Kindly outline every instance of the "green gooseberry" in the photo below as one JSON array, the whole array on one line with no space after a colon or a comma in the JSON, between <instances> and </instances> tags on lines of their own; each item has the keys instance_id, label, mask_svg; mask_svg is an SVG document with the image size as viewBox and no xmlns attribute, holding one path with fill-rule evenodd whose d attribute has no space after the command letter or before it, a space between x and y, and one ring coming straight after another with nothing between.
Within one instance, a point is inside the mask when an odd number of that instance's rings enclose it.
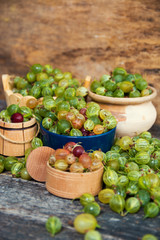
<instances>
[{"instance_id":1,"label":"green gooseberry","mask_svg":"<svg viewBox=\"0 0 160 240\"><path fill-rule=\"evenodd\" d=\"M43 66L40 64L33 64L30 68L31 71L36 74L42 72L43 70Z\"/></svg>"},{"instance_id":2,"label":"green gooseberry","mask_svg":"<svg viewBox=\"0 0 160 240\"><path fill-rule=\"evenodd\" d=\"M122 215L123 213L124 208L125 206L125 202L124 197L120 196L122 195L116 194L115 195L114 194L110 200L109 205L112 210Z\"/></svg>"},{"instance_id":3,"label":"green gooseberry","mask_svg":"<svg viewBox=\"0 0 160 240\"><path fill-rule=\"evenodd\" d=\"M54 68L53 71L54 76L55 75L62 72L61 71L59 68Z\"/></svg>"},{"instance_id":4,"label":"green gooseberry","mask_svg":"<svg viewBox=\"0 0 160 240\"><path fill-rule=\"evenodd\" d=\"M157 204L153 202L151 202L147 203L144 207L144 215L145 213L144 219L147 218L152 218L156 217L159 213L160 209L159 211L159 208Z\"/></svg>"},{"instance_id":5,"label":"green gooseberry","mask_svg":"<svg viewBox=\"0 0 160 240\"><path fill-rule=\"evenodd\" d=\"M102 240L102 236L101 235L98 231L94 230L89 230L89 232L88 230L86 234L85 232L84 240Z\"/></svg>"},{"instance_id":6,"label":"green gooseberry","mask_svg":"<svg viewBox=\"0 0 160 240\"><path fill-rule=\"evenodd\" d=\"M148 164L150 160L150 156L148 152L140 151L142 152L138 152L135 156L135 162L138 164Z\"/></svg>"},{"instance_id":7,"label":"green gooseberry","mask_svg":"<svg viewBox=\"0 0 160 240\"><path fill-rule=\"evenodd\" d=\"M78 215L74 220L74 227L78 232L83 234L89 231L89 230L93 230L98 226L99 226L95 217L91 214L87 213L85 213Z\"/></svg>"},{"instance_id":8,"label":"green gooseberry","mask_svg":"<svg viewBox=\"0 0 160 240\"><path fill-rule=\"evenodd\" d=\"M121 89L116 89L113 93L113 97L122 98L124 97L124 91Z\"/></svg>"},{"instance_id":9,"label":"green gooseberry","mask_svg":"<svg viewBox=\"0 0 160 240\"><path fill-rule=\"evenodd\" d=\"M21 106L20 109L20 111L19 111L23 116L25 118L29 118L29 120L32 116L32 110L30 108L25 106Z\"/></svg>"},{"instance_id":10,"label":"green gooseberry","mask_svg":"<svg viewBox=\"0 0 160 240\"><path fill-rule=\"evenodd\" d=\"M141 175L142 174L138 171L131 171L129 172L128 172L127 176L130 181L138 181L138 180Z\"/></svg>"},{"instance_id":11,"label":"green gooseberry","mask_svg":"<svg viewBox=\"0 0 160 240\"><path fill-rule=\"evenodd\" d=\"M100 87L101 87L101 82L100 82L97 80L93 80L90 86L91 91L95 93L97 88Z\"/></svg>"},{"instance_id":12,"label":"green gooseberry","mask_svg":"<svg viewBox=\"0 0 160 240\"><path fill-rule=\"evenodd\" d=\"M5 170L10 171L13 165L18 162L18 159L14 157L6 157L4 162L4 166Z\"/></svg>"},{"instance_id":13,"label":"green gooseberry","mask_svg":"<svg viewBox=\"0 0 160 240\"><path fill-rule=\"evenodd\" d=\"M128 177L124 175L122 175L118 177L118 180L117 185L120 186L124 187L128 185L129 181Z\"/></svg>"},{"instance_id":14,"label":"green gooseberry","mask_svg":"<svg viewBox=\"0 0 160 240\"><path fill-rule=\"evenodd\" d=\"M95 92L96 94L104 96L106 91L105 87L104 87L100 86L102 87L98 87Z\"/></svg>"},{"instance_id":15,"label":"green gooseberry","mask_svg":"<svg viewBox=\"0 0 160 240\"><path fill-rule=\"evenodd\" d=\"M111 77L112 76L108 75L105 74L101 76L100 79L101 84L104 85L104 83L110 79Z\"/></svg>"},{"instance_id":16,"label":"green gooseberry","mask_svg":"<svg viewBox=\"0 0 160 240\"><path fill-rule=\"evenodd\" d=\"M113 71L113 76L118 75L126 76L127 74L127 73L125 69L121 67L116 67Z\"/></svg>"},{"instance_id":17,"label":"green gooseberry","mask_svg":"<svg viewBox=\"0 0 160 240\"><path fill-rule=\"evenodd\" d=\"M122 150L127 151L125 150L129 150L130 146L134 143L133 142L131 138L132 137L127 136L123 136L119 141L119 146L120 146Z\"/></svg>"},{"instance_id":18,"label":"green gooseberry","mask_svg":"<svg viewBox=\"0 0 160 240\"><path fill-rule=\"evenodd\" d=\"M131 90L129 93L129 98L134 98L141 97L141 94L139 90Z\"/></svg>"},{"instance_id":19,"label":"green gooseberry","mask_svg":"<svg viewBox=\"0 0 160 240\"><path fill-rule=\"evenodd\" d=\"M147 190L143 189L140 189L135 196L135 197L139 199L141 206L143 207L148 203L150 202L150 194Z\"/></svg>"},{"instance_id":20,"label":"green gooseberry","mask_svg":"<svg viewBox=\"0 0 160 240\"><path fill-rule=\"evenodd\" d=\"M78 136L76 137L80 136L83 136L82 132L78 129L72 128L69 134L71 136Z\"/></svg>"},{"instance_id":21,"label":"green gooseberry","mask_svg":"<svg viewBox=\"0 0 160 240\"><path fill-rule=\"evenodd\" d=\"M46 109L51 111L52 110L55 108L56 108L56 103L54 99L52 98L47 98L49 99L45 99L43 102L43 104L45 108Z\"/></svg>"},{"instance_id":22,"label":"green gooseberry","mask_svg":"<svg viewBox=\"0 0 160 240\"><path fill-rule=\"evenodd\" d=\"M133 86L133 85L134 84L129 81L124 81L120 83L120 88L124 93L128 93L132 90Z\"/></svg>"},{"instance_id":23,"label":"green gooseberry","mask_svg":"<svg viewBox=\"0 0 160 240\"><path fill-rule=\"evenodd\" d=\"M48 129L52 127L53 123L53 120L51 118L47 117L45 117L42 121L42 125L45 129L49 130Z\"/></svg>"},{"instance_id":24,"label":"green gooseberry","mask_svg":"<svg viewBox=\"0 0 160 240\"><path fill-rule=\"evenodd\" d=\"M148 140L143 138L140 138L136 140L135 145L135 149L138 151L147 151L149 148L150 144Z\"/></svg>"},{"instance_id":25,"label":"green gooseberry","mask_svg":"<svg viewBox=\"0 0 160 240\"><path fill-rule=\"evenodd\" d=\"M98 197L99 201L105 204L108 204L110 200L115 193L113 189L105 188L106 189L102 189L98 194Z\"/></svg>"},{"instance_id":26,"label":"green gooseberry","mask_svg":"<svg viewBox=\"0 0 160 240\"><path fill-rule=\"evenodd\" d=\"M126 188L124 186L116 184L118 185L113 187L115 194L122 195L120 196L124 197L125 200L127 193L126 192Z\"/></svg>"},{"instance_id":27,"label":"green gooseberry","mask_svg":"<svg viewBox=\"0 0 160 240\"><path fill-rule=\"evenodd\" d=\"M105 96L109 97L113 97L113 91L106 91L105 94Z\"/></svg>"},{"instance_id":28,"label":"green gooseberry","mask_svg":"<svg viewBox=\"0 0 160 240\"><path fill-rule=\"evenodd\" d=\"M24 164L19 162L16 163L15 162L11 168L11 173L13 177L19 178L21 173L21 171L24 167Z\"/></svg>"},{"instance_id":29,"label":"green gooseberry","mask_svg":"<svg viewBox=\"0 0 160 240\"><path fill-rule=\"evenodd\" d=\"M157 186L150 189L150 194L152 199L157 199L155 198L160 199L160 186Z\"/></svg>"},{"instance_id":30,"label":"green gooseberry","mask_svg":"<svg viewBox=\"0 0 160 240\"><path fill-rule=\"evenodd\" d=\"M147 89L143 89L141 92L141 97L148 96L151 94L149 89L145 88Z\"/></svg>"},{"instance_id":31,"label":"green gooseberry","mask_svg":"<svg viewBox=\"0 0 160 240\"><path fill-rule=\"evenodd\" d=\"M12 104L8 106L7 109L8 115L11 116L15 113L20 112L20 108L19 105L15 104Z\"/></svg>"},{"instance_id":32,"label":"green gooseberry","mask_svg":"<svg viewBox=\"0 0 160 240\"><path fill-rule=\"evenodd\" d=\"M0 162L0 173L2 173L4 171L5 167L4 166L4 162Z\"/></svg>"},{"instance_id":33,"label":"green gooseberry","mask_svg":"<svg viewBox=\"0 0 160 240\"><path fill-rule=\"evenodd\" d=\"M60 119L62 120L59 120L57 124L57 128L58 132L62 133L60 134L65 134L66 133L70 130L71 126L71 123L68 121L64 119Z\"/></svg>"},{"instance_id":34,"label":"green gooseberry","mask_svg":"<svg viewBox=\"0 0 160 240\"><path fill-rule=\"evenodd\" d=\"M77 88L76 91L76 96L78 96L79 98L79 96L83 97L87 96L88 92L88 89L86 87L82 86L81 86Z\"/></svg>"},{"instance_id":35,"label":"green gooseberry","mask_svg":"<svg viewBox=\"0 0 160 240\"><path fill-rule=\"evenodd\" d=\"M31 142L32 149L36 149L37 148L43 146L43 143L41 139L37 137L34 137Z\"/></svg>"},{"instance_id":36,"label":"green gooseberry","mask_svg":"<svg viewBox=\"0 0 160 240\"><path fill-rule=\"evenodd\" d=\"M48 218L46 222L45 226L47 230L51 235L52 236L53 236L59 232L61 231L62 225L61 221L58 217L54 216L52 216Z\"/></svg>"},{"instance_id":37,"label":"green gooseberry","mask_svg":"<svg viewBox=\"0 0 160 240\"><path fill-rule=\"evenodd\" d=\"M135 81L135 85L137 89L141 91L147 88L148 86L148 84L146 80L144 79L139 79Z\"/></svg>"},{"instance_id":38,"label":"green gooseberry","mask_svg":"<svg viewBox=\"0 0 160 240\"><path fill-rule=\"evenodd\" d=\"M126 163L124 171L127 173L131 171L139 171L139 167L137 163L136 165L136 163L131 161L132 162L128 162Z\"/></svg>"},{"instance_id":39,"label":"green gooseberry","mask_svg":"<svg viewBox=\"0 0 160 240\"><path fill-rule=\"evenodd\" d=\"M81 195L79 199L80 199L80 201L81 205L85 206L87 204L91 202L95 202L95 200L94 196L90 193L85 193Z\"/></svg>"},{"instance_id":40,"label":"green gooseberry","mask_svg":"<svg viewBox=\"0 0 160 240\"><path fill-rule=\"evenodd\" d=\"M116 82L112 80L108 80L108 81L104 83L104 86L106 90L111 91L115 91L115 90L117 87Z\"/></svg>"},{"instance_id":41,"label":"green gooseberry","mask_svg":"<svg viewBox=\"0 0 160 240\"><path fill-rule=\"evenodd\" d=\"M145 234L142 238L142 240L157 240L159 239L155 236L151 234Z\"/></svg>"},{"instance_id":42,"label":"green gooseberry","mask_svg":"<svg viewBox=\"0 0 160 240\"><path fill-rule=\"evenodd\" d=\"M143 138L147 140L150 141L152 137L151 133L148 131L144 131L138 135L140 136L138 137Z\"/></svg>"},{"instance_id":43,"label":"green gooseberry","mask_svg":"<svg viewBox=\"0 0 160 240\"><path fill-rule=\"evenodd\" d=\"M48 74L44 72L39 72L41 73L37 73L36 78L37 81L40 81L48 79Z\"/></svg>"},{"instance_id":44,"label":"green gooseberry","mask_svg":"<svg viewBox=\"0 0 160 240\"><path fill-rule=\"evenodd\" d=\"M70 109L70 105L68 101L61 101L63 102L59 102L57 105L57 109L56 107L57 111L69 111Z\"/></svg>"},{"instance_id":45,"label":"green gooseberry","mask_svg":"<svg viewBox=\"0 0 160 240\"><path fill-rule=\"evenodd\" d=\"M64 94L65 99L67 100L74 99L72 98L76 96L76 92L75 88L68 87L65 91Z\"/></svg>"},{"instance_id":46,"label":"green gooseberry","mask_svg":"<svg viewBox=\"0 0 160 240\"><path fill-rule=\"evenodd\" d=\"M103 173L103 181L106 185L108 187L112 187L112 186L117 184L118 180L118 174L113 170L109 168L111 167L107 167L106 171Z\"/></svg>"},{"instance_id":47,"label":"green gooseberry","mask_svg":"<svg viewBox=\"0 0 160 240\"><path fill-rule=\"evenodd\" d=\"M126 188L126 192L130 195L135 195L138 191L139 189L138 182L134 181L129 181L129 183L127 187Z\"/></svg>"},{"instance_id":48,"label":"green gooseberry","mask_svg":"<svg viewBox=\"0 0 160 240\"><path fill-rule=\"evenodd\" d=\"M30 89L29 94L30 95L36 98L37 99L41 97L41 88L38 86L34 86Z\"/></svg>"},{"instance_id":49,"label":"green gooseberry","mask_svg":"<svg viewBox=\"0 0 160 240\"><path fill-rule=\"evenodd\" d=\"M118 74L114 76L114 79L116 83L122 82L124 79L123 75Z\"/></svg>"},{"instance_id":50,"label":"green gooseberry","mask_svg":"<svg viewBox=\"0 0 160 240\"><path fill-rule=\"evenodd\" d=\"M101 210L100 205L96 202L91 202L85 205L83 210L85 213L89 213L96 217L97 216L99 215Z\"/></svg>"},{"instance_id":51,"label":"green gooseberry","mask_svg":"<svg viewBox=\"0 0 160 240\"><path fill-rule=\"evenodd\" d=\"M53 68L50 64L46 64L45 66L44 64L44 70L45 70L47 74L52 74L53 72Z\"/></svg>"},{"instance_id":52,"label":"green gooseberry","mask_svg":"<svg viewBox=\"0 0 160 240\"><path fill-rule=\"evenodd\" d=\"M131 197L127 199L125 203L125 208L128 214L129 213L135 213L139 211L141 204L140 206L140 202L138 198L134 197Z\"/></svg>"},{"instance_id":53,"label":"green gooseberry","mask_svg":"<svg viewBox=\"0 0 160 240\"><path fill-rule=\"evenodd\" d=\"M32 83L36 81L36 76L34 72L28 72L26 76L27 79L29 83Z\"/></svg>"},{"instance_id":54,"label":"green gooseberry","mask_svg":"<svg viewBox=\"0 0 160 240\"><path fill-rule=\"evenodd\" d=\"M16 85L17 89L21 90L19 89L22 89L26 88L26 87L28 83L27 80L26 80L22 78L17 82L17 87Z\"/></svg>"},{"instance_id":55,"label":"green gooseberry","mask_svg":"<svg viewBox=\"0 0 160 240\"><path fill-rule=\"evenodd\" d=\"M112 115L110 116L105 117L105 120L104 118L103 123L104 127L105 127L110 130L116 127L117 123L117 122L116 118Z\"/></svg>"}]
</instances>

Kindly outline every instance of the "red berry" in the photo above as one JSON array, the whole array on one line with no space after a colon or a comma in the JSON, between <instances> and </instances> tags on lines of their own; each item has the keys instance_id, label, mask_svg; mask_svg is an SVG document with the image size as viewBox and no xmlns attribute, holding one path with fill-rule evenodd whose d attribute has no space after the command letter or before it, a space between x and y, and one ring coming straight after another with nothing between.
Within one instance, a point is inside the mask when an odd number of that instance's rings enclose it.
<instances>
[{"instance_id":1,"label":"red berry","mask_svg":"<svg viewBox=\"0 0 160 240\"><path fill-rule=\"evenodd\" d=\"M23 115L20 113L14 113L11 117L11 121L12 123L16 123L23 122Z\"/></svg>"}]
</instances>

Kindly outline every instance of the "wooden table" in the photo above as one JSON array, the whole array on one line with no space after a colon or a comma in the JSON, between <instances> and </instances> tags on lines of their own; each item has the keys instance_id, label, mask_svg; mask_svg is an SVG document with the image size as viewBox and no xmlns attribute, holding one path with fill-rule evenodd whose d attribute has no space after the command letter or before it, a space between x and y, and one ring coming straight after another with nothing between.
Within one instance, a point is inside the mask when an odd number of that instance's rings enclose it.
<instances>
[{"instance_id":1,"label":"wooden table","mask_svg":"<svg viewBox=\"0 0 160 240\"><path fill-rule=\"evenodd\" d=\"M63 226L62 231L56 235L54 239L69 240L79 240L84 239L84 236L76 232L73 226L73 222L75 217L82 212L82 207L80 204L79 200L72 201L67 199L62 199L51 194L45 189L45 184L34 181L27 181L17 178L11 178L13 177L5 172L0 175L0 240L27 240L31 239L38 240L49 240L53 239L45 228L45 223L49 216L54 215L61 219ZM97 218L98 222L101 227L98 231L103 235L103 239L112 240L140 240L144 234L150 233L156 235L160 240L160 214L158 217L151 219L143 219L144 215L142 208L137 214L129 214L123 217L114 212L106 205L100 203L101 207L101 213ZM151 130L153 135L159 137L160 130L159 126L153 126ZM0 100L0 110L5 107L5 102ZM95 201L98 201L97 196Z\"/></svg>"}]
</instances>

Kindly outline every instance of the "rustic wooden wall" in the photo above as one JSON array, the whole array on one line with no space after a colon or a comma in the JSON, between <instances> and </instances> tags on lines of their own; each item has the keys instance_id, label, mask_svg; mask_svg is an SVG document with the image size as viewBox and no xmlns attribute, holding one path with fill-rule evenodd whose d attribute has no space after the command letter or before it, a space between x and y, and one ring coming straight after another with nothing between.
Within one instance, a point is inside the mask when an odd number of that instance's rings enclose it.
<instances>
[{"instance_id":1,"label":"rustic wooden wall","mask_svg":"<svg viewBox=\"0 0 160 240\"><path fill-rule=\"evenodd\" d=\"M0 0L0 74L5 73L23 75L27 72L30 65L36 63L44 64L48 63L55 67L59 67L64 71L70 71L79 78L83 80L88 73L93 77L99 77L105 73L109 73L115 66L121 66L134 73L138 72L144 75L149 83L152 83L157 89L159 95L160 51L160 0L112 0L44 0ZM157 122L160 123L160 108L158 105L160 98L158 95L154 102L158 112ZM4 95L2 89L2 85L0 82L0 99L4 99Z\"/></svg>"}]
</instances>

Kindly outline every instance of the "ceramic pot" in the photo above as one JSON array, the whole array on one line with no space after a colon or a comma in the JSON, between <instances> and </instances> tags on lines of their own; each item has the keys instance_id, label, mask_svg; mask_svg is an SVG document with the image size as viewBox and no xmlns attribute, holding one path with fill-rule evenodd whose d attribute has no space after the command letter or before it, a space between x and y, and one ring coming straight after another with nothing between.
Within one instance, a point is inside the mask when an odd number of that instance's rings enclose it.
<instances>
[{"instance_id":1,"label":"ceramic pot","mask_svg":"<svg viewBox=\"0 0 160 240\"><path fill-rule=\"evenodd\" d=\"M96 94L90 91L90 87L89 90L89 95L90 99L96 101L94 102L98 102L101 107L102 108L107 109L117 118L118 122L116 132L116 136L118 137L127 136L125 135L132 137L144 131L146 131L150 129L155 122L156 121L157 113L156 109L152 102L152 100L156 97L157 93L156 89L152 87L148 87L152 90L152 92L149 96L133 98L118 98L102 96Z\"/></svg>"}]
</instances>

